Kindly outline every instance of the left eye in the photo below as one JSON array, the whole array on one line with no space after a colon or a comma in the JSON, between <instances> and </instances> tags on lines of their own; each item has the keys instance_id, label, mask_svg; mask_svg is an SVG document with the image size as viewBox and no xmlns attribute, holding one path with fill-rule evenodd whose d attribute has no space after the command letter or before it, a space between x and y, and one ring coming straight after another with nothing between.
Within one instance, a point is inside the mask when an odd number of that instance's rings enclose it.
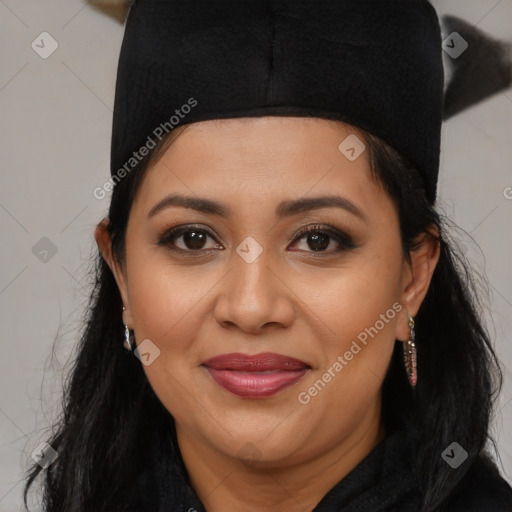
<instances>
[{"instance_id":1,"label":"left eye","mask_svg":"<svg viewBox=\"0 0 512 512\"><path fill-rule=\"evenodd\" d=\"M222 245L215 241L215 237L208 231L204 229L191 226L185 226L171 230L165 234L157 244L166 246L171 250L180 252L197 253L203 250L222 249ZM351 250L355 247L350 237L334 229L320 226L314 226L302 229L294 235L294 244L304 239L311 250L303 249L297 249L306 252L328 252L328 253ZM213 247L205 247L208 238L214 239ZM333 242L340 247L337 249L332 247ZM181 239L181 247L175 243ZM325 250L331 247L329 251Z\"/></svg>"},{"instance_id":2,"label":"left eye","mask_svg":"<svg viewBox=\"0 0 512 512\"><path fill-rule=\"evenodd\" d=\"M320 226L314 226L312 227L304 228L296 234L295 240L301 240L306 239L306 242L312 250L314 252L336 252L353 249L355 247L353 242L350 237L334 229ZM333 241L338 244L339 248L334 250L326 251Z\"/></svg>"}]
</instances>

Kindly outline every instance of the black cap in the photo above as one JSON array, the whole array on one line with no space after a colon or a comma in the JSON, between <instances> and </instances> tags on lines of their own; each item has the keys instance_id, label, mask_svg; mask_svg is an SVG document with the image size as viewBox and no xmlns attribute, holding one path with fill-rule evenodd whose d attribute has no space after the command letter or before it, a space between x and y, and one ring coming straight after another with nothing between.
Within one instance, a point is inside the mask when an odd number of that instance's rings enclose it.
<instances>
[{"instance_id":1,"label":"black cap","mask_svg":"<svg viewBox=\"0 0 512 512\"><path fill-rule=\"evenodd\" d=\"M125 175L160 139L177 126L209 119L273 115L292 116L310 116L343 121L376 135L411 160L423 177L429 202L435 202L439 164L441 128L443 113L443 71L441 30L436 12L430 2L418 0L135 0L130 6L118 66L114 111L111 153L111 174Z\"/></svg>"}]
</instances>

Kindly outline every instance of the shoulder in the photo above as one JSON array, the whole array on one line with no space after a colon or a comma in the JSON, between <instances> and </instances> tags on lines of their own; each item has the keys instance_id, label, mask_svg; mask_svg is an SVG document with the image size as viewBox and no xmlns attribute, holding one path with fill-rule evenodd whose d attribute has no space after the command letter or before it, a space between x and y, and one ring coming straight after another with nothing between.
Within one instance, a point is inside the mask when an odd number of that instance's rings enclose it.
<instances>
[{"instance_id":1,"label":"shoulder","mask_svg":"<svg viewBox=\"0 0 512 512\"><path fill-rule=\"evenodd\" d=\"M482 454L477 458L468 472L449 499L440 510L439 512L449 511L450 512L512 512L512 487L500 476L499 471L495 464L488 455Z\"/></svg>"}]
</instances>

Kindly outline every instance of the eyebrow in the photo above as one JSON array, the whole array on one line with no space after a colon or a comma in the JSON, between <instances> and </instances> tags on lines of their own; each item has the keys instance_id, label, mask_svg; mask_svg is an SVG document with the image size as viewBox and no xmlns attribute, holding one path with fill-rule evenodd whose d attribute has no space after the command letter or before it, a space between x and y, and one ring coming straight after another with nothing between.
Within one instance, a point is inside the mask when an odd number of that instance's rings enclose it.
<instances>
[{"instance_id":1,"label":"eyebrow","mask_svg":"<svg viewBox=\"0 0 512 512\"><path fill-rule=\"evenodd\" d=\"M365 215L361 209L346 198L339 196L330 195L292 200L286 200L279 203L276 209L276 214L279 219L290 216L323 208L340 208L365 221L367 220ZM171 194L162 199L152 208L148 214L149 219L164 210L173 207L181 207L195 210L201 213L227 218L232 214L231 210L226 206L213 200L191 196L187 196L180 194Z\"/></svg>"}]
</instances>

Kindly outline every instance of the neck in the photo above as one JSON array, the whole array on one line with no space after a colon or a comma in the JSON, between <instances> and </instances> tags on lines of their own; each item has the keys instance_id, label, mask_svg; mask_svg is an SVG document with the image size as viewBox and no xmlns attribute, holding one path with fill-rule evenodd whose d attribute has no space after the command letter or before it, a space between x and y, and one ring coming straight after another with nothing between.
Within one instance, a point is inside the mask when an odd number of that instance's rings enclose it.
<instances>
[{"instance_id":1,"label":"neck","mask_svg":"<svg viewBox=\"0 0 512 512\"><path fill-rule=\"evenodd\" d=\"M222 512L226 510L243 510L247 512L282 512L282 510L302 512L312 511L326 493L362 461L386 435L380 417L380 399L367 413L362 422L348 436L321 452L290 464L257 464L253 466L219 451L204 439L191 434L189 429L182 428L177 423L176 428L179 447L193 487L208 512Z\"/></svg>"}]
</instances>

